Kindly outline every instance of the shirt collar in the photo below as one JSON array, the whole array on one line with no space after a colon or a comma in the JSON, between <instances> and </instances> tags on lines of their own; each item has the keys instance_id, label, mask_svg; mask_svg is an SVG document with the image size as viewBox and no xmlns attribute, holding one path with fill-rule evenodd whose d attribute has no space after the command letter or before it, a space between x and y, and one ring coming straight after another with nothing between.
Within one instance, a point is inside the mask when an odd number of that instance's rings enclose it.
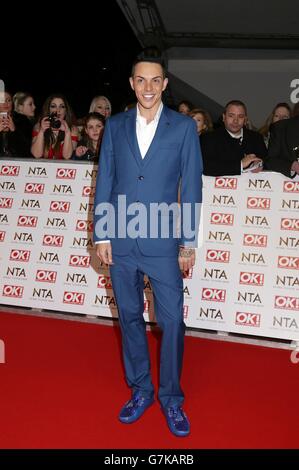
<instances>
[{"instance_id":1,"label":"shirt collar","mask_svg":"<svg viewBox=\"0 0 299 470\"><path fill-rule=\"evenodd\" d=\"M152 119L151 123L158 123L159 120L163 109L163 102L161 102L159 107L155 115L153 121ZM136 121L140 122L141 123L146 123L146 118L141 115L140 112L138 104L137 103L137 108Z\"/></svg>"},{"instance_id":2,"label":"shirt collar","mask_svg":"<svg viewBox=\"0 0 299 470\"><path fill-rule=\"evenodd\" d=\"M241 128L240 133L238 135L231 133L227 128L226 130L230 136L236 139L243 139L243 128Z\"/></svg>"}]
</instances>

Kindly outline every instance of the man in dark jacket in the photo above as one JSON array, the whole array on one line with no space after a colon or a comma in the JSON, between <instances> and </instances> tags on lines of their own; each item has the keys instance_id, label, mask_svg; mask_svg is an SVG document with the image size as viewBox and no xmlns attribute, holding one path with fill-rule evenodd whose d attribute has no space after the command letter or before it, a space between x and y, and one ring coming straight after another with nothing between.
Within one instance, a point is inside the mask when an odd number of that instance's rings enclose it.
<instances>
[{"instance_id":1,"label":"man in dark jacket","mask_svg":"<svg viewBox=\"0 0 299 470\"><path fill-rule=\"evenodd\" d=\"M223 120L224 126L219 128L212 132L204 134L201 139L201 144L203 160L203 174L211 176L234 175L238 175L245 171L261 171L263 166L263 160L267 153L267 150L262 137L259 133L246 128L247 114L246 106L243 102L236 100L232 100L226 106L223 115Z\"/></svg>"},{"instance_id":2,"label":"man in dark jacket","mask_svg":"<svg viewBox=\"0 0 299 470\"><path fill-rule=\"evenodd\" d=\"M299 116L292 117L294 118L279 121L270 127L270 137L268 155L266 159L266 165L267 169L281 173L288 177L293 177L299 174Z\"/></svg>"}]
</instances>

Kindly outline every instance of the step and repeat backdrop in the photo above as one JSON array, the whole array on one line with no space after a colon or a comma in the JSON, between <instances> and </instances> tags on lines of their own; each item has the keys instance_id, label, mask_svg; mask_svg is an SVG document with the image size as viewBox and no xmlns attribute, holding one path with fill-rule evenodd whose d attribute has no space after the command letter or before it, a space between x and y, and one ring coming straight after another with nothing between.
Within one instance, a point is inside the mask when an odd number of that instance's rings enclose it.
<instances>
[{"instance_id":1,"label":"step and repeat backdrop","mask_svg":"<svg viewBox=\"0 0 299 470\"><path fill-rule=\"evenodd\" d=\"M299 178L289 179L277 173L244 174L236 177L204 177L204 194L196 265L184 282L184 313L186 325L193 328L240 333L258 336L299 340ZM108 269L100 267L92 240L93 220L93 201L97 168L91 164L50 161L15 160L0 161L0 303L4 304L108 317L118 316ZM144 300L145 320L154 321L153 300L150 282L145 277Z\"/></svg>"}]
</instances>

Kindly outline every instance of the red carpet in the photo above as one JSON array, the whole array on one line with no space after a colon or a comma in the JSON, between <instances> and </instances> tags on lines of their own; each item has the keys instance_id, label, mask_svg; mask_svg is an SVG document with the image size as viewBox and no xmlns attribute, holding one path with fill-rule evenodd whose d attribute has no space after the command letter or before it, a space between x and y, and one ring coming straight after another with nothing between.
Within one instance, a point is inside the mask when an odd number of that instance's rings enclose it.
<instances>
[{"instance_id":1,"label":"red carpet","mask_svg":"<svg viewBox=\"0 0 299 470\"><path fill-rule=\"evenodd\" d=\"M291 364L289 351L186 337L186 347L182 383L186 396L185 408L191 420L192 430L190 437L176 438L170 434L157 402L148 410L141 420L131 425L124 425L118 422L117 415L122 403L128 399L129 393L124 381L120 355L119 328L57 319L43 318L0 312L0 339L4 340L6 351L6 364L0 364L0 384L1 396L0 407L1 427L0 448L11 448L165 448L199 448L298 448L299 441L297 425L299 417L298 401L299 379L299 364ZM149 338L155 385L157 381L157 336L151 333Z\"/></svg>"}]
</instances>

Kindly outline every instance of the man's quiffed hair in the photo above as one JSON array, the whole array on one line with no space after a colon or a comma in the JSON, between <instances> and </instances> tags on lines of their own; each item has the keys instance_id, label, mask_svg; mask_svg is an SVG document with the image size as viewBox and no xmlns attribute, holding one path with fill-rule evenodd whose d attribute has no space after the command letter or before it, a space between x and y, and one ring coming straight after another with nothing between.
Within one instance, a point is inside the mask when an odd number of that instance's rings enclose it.
<instances>
[{"instance_id":1,"label":"man's quiffed hair","mask_svg":"<svg viewBox=\"0 0 299 470\"><path fill-rule=\"evenodd\" d=\"M132 67L131 76L133 77L134 76L135 68L136 65L141 62L148 62L160 64L162 68L163 72L163 78L167 77L166 76L166 67L165 62L160 50L155 46L151 46L153 47L148 47L142 50L137 56L133 62Z\"/></svg>"}]
</instances>

